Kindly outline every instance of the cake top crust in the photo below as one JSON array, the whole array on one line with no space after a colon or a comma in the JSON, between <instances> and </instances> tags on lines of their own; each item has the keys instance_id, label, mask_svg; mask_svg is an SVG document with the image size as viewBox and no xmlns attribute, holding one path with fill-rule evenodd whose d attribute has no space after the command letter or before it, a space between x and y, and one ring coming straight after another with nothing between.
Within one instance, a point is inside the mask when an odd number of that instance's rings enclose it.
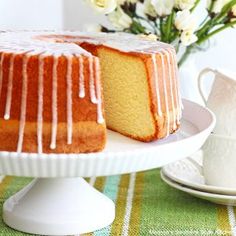
<instances>
[{"instance_id":1,"label":"cake top crust","mask_svg":"<svg viewBox=\"0 0 236 236\"><path fill-rule=\"evenodd\" d=\"M144 54L151 54L156 53L164 49L170 49L174 50L173 46L157 41L155 41L142 37L125 33L93 33L73 31L59 31L61 32L53 31L20 31L12 32L9 31L5 32L1 32L0 43L0 51L9 52L17 52L22 53L27 52L28 55L41 54L60 56L61 55L79 55L92 56L91 54L78 45L84 43L89 43L95 45L102 45L116 49L123 52L136 52Z\"/></svg>"}]
</instances>

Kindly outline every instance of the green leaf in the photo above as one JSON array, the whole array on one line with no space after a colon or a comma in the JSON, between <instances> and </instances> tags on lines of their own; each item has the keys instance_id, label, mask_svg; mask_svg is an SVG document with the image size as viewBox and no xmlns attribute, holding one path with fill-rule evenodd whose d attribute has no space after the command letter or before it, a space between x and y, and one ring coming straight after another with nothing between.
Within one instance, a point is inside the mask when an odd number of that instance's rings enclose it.
<instances>
[{"instance_id":1,"label":"green leaf","mask_svg":"<svg viewBox=\"0 0 236 236\"><path fill-rule=\"evenodd\" d=\"M221 11L223 14L228 13L231 9L236 3L236 0L233 0L231 1L223 7Z\"/></svg>"},{"instance_id":2,"label":"green leaf","mask_svg":"<svg viewBox=\"0 0 236 236\"><path fill-rule=\"evenodd\" d=\"M130 27L131 32L132 32L136 34L142 33L146 33L146 31L145 27L143 27L140 23L135 20L134 19Z\"/></svg>"}]
</instances>

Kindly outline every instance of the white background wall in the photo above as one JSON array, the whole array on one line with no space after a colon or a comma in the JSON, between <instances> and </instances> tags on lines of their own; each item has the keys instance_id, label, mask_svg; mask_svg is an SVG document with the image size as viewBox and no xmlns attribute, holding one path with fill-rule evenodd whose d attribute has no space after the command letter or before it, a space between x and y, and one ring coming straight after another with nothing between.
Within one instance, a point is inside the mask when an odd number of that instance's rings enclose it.
<instances>
[{"instance_id":1,"label":"white background wall","mask_svg":"<svg viewBox=\"0 0 236 236\"><path fill-rule=\"evenodd\" d=\"M82 30L85 24L104 21L104 16L96 14L83 0L0 0L0 29L33 29L37 30L44 29L77 29Z\"/></svg>"},{"instance_id":2,"label":"white background wall","mask_svg":"<svg viewBox=\"0 0 236 236\"><path fill-rule=\"evenodd\" d=\"M0 29L76 29L83 30L86 24L105 22L105 17L97 14L85 4L84 0L0 0ZM199 68L209 66L217 68L222 67L232 70L236 72L236 62L235 58L236 52L236 29L231 29L224 33L218 35L211 43L211 48L206 52L196 54L196 61Z\"/></svg>"}]
</instances>

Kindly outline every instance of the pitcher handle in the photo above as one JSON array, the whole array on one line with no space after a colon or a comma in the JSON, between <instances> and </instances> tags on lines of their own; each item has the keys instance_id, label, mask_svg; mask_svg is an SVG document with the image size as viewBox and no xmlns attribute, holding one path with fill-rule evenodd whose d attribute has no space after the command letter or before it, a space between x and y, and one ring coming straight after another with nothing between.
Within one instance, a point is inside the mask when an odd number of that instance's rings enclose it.
<instances>
[{"instance_id":1,"label":"pitcher handle","mask_svg":"<svg viewBox=\"0 0 236 236\"><path fill-rule=\"evenodd\" d=\"M204 75L210 72L214 73L215 75L217 71L213 69L209 68L204 68L206 69L203 69L200 73L198 77L198 89L201 96L206 106L206 98L204 94L202 89L203 85L203 81L202 80Z\"/></svg>"}]
</instances>

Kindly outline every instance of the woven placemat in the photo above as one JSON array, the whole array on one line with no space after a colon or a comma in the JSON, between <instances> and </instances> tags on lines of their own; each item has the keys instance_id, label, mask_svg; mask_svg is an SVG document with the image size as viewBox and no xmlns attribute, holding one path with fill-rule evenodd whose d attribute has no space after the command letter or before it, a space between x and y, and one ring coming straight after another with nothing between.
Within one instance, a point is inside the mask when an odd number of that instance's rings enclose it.
<instances>
[{"instance_id":1,"label":"woven placemat","mask_svg":"<svg viewBox=\"0 0 236 236\"><path fill-rule=\"evenodd\" d=\"M116 204L116 219L112 225L101 230L86 235L106 236L111 235L117 236L122 235L126 236L129 235L133 236L140 235L148 236L149 235L201 235L234 235L235 219L236 210L232 207L228 207L214 204L193 197L187 194L170 187L163 182L160 177L160 169L149 171L118 176L102 177L96 179L94 185L97 189L105 194L113 200ZM31 179L27 178L5 177L0 184L0 204L1 212L4 201L31 181ZM7 227L1 219L0 222L0 236L13 236L28 235L30 234L21 233Z\"/></svg>"}]
</instances>

